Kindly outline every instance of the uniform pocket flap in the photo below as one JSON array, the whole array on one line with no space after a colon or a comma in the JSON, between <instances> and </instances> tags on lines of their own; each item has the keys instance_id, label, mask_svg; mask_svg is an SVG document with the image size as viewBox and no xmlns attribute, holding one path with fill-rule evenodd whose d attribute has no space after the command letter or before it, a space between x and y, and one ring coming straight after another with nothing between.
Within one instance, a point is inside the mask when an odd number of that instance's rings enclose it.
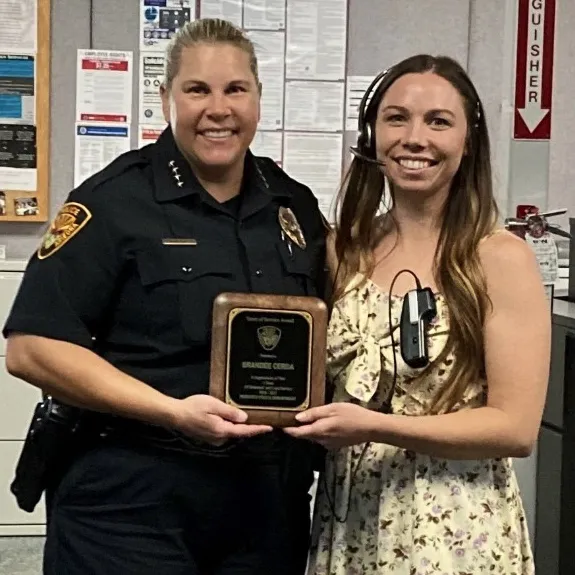
<instances>
[{"instance_id":1,"label":"uniform pocket flap","mask_svg":"<svg viewBox=\"0 0 575 575\"><path fill-rule=\"evenodd\" d=\"M232 266L228 255L220 246L200 245L189 246L185 245L159 245L136 251L136 259L138 271L143 285L147 286L165 282L180 281L192 281L205 275L232 276Z\"/></svg>"},{"instance_id":2,"label":"uniform pocket flap","mask_svg":"<svg viewBox=\"0 0 575 575\"><path fill-rule=\"evenodd\" d=\"M277 245L279 253L286 271L290 274L304 275L308 277L312 278L314 272L311 259L307 251L303 250L295 245L291 245L291 251L283 241Z\"/></svg>"}]
</instances>

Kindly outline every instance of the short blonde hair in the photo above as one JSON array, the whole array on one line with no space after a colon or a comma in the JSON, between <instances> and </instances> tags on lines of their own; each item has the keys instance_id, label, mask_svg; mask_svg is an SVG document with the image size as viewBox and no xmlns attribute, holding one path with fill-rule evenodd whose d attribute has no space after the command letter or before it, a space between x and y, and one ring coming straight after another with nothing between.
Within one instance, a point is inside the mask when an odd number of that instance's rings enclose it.
<instances>
[{"instance_id":1,"label":"short blonde hair","mask_svg":"<svg viewBox=\"0 0 575 575\"><path fill-rule=\"evenodd\" d=\"M217 44L221 43L230 44L241 49L249 55L250 67L259 88L258 64L254 44L242 30L226 20L206 18L187 23L179 29L167 48L165 69L164 86L169 89L175 77L178 73L183 49L201 43Z\"/></svg>"}]
</instances>

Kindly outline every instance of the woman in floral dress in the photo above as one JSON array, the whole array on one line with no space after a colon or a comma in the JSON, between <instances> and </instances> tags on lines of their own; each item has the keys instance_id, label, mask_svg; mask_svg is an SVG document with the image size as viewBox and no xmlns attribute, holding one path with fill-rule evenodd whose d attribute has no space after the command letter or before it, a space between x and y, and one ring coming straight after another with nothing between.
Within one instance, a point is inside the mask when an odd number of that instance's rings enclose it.
<instances>
[{"instance_id":1,"label":"woman in floral dress","mask_svg":"<svg viewBox=\"0 0 575 575\"><path fill-rule=\"evenodd\" d=\"M334 282L334 302L328 333L328 375L335 391L332 403L300 413L298 426L286 430L290 435L314 440L329 448L327 464L318 487L308 574L313 575L473 575L477 574L534 575L534 566L522 503L511 458L528 456L536 440L544 404L550 357L550 313L536 260L526 243L497 226L498 216L492 189L488 131L480 98L464 70L452 59L421 55L410 58L389 69L375 89L361 119L357 152L339 197L338 217L331 244L330 265ZM414 367L400 348L402 309L416 280L428 292L433 317L423 317L427 362ZM379 211L383 200L387 210Z\"/></svg>"}]
</instances>

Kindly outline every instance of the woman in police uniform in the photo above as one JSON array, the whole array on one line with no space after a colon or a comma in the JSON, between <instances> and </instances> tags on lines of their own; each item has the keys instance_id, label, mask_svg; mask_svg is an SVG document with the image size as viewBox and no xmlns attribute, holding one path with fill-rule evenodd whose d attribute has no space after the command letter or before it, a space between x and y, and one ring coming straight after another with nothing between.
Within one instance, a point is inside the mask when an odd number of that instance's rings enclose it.
<instances>
[{"instance_id":1,"label":"woman in police uniform","mask_svg":"<svg viewBox=\"0 0 575 575\"><path fill-rule=\"evenodd\" d=\"M247 425L245 413L208 395L211 311L214 296L227 291L319 296L322 288L325 227L315 198L308 188L291 179L269 159L254 157L249 151L260 115L260 87L254 47L241 31L221 20L199 20L182 28L169 48L162 97L168 127L155 144L127 153L72 191L31 260L5 328L8 370L64 402L84 408L94 432L65 474L53 496L44 561L44 575L184 575L205 574L294 575L305 570L309 524L309 489L313 480L309 447L265 426ZM280 210L301 233L294 234L279 220Z\"/></svg>"}]
</instances>

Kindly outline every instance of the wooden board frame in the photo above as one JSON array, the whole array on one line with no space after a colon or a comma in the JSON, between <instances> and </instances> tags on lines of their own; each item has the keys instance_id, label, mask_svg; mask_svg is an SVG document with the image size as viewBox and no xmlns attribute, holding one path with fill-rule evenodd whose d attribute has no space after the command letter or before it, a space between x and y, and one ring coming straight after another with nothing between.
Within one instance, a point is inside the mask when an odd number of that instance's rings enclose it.
<instances>
[{"instance_id":1,"label":"wooden board frame","mask_svg":"<svg viewBox=\"0 0 575 575\"><path fill-rule=\"evenodd\" d=\"M4 192L6 200L6 215L0 215L0 224L4 222L45 222L49 220L50 204L49 192L50 176L49 170L50 166L50 92L51 26L51 0L36 0L37 14L37 49L35 55L35 115L36 137L37 182L36 191L3 190L0 181L0 189ZM38 205L38 213L33 215L16 216L14 202L15 198L27 198L36 197Z\"/></svg>"}]
</instances>

